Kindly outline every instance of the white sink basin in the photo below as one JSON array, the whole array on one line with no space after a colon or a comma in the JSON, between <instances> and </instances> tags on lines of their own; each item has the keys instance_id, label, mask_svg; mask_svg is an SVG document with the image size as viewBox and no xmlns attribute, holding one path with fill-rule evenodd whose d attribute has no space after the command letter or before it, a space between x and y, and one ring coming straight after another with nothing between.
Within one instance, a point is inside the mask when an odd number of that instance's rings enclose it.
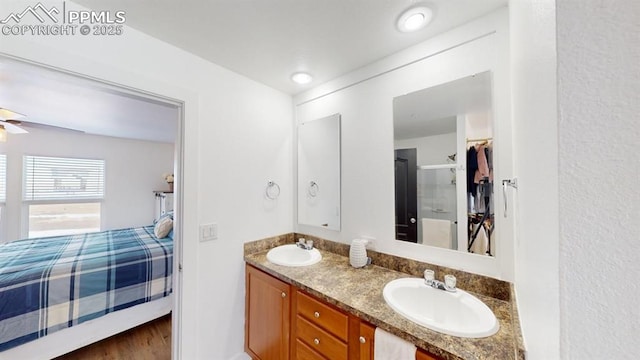
<instances>
[{"instance_id":1,"label":"white sink basin","mask_svg":"<svg viewBox=\"0 0 640 360\"><path fill-rule=\"evenodd\" d=\"M460 289L453 293L436 289L426 285L423 278L402 278L387 283L383 290L383 296L387 304L395 311L404 317L418 324L435 331L454 336L469 338L480 338L490 336L496 333L499 328L499 324L493 312L478 298Z\"/></svg>"},{"instance_id":2,"label":"white sink basin","mask_svg":"<svg viewBox=\"0 0 640 360\"><path fill-rule=\"evenodd\" d=\"M317 249L307 250L299 248L296 244L292 244L279 246L270 250L267 254L267 259L272 263L279 265L296 267L312 265L320 261L322 257L320 253Z\"/></svg>"}]
</instances>

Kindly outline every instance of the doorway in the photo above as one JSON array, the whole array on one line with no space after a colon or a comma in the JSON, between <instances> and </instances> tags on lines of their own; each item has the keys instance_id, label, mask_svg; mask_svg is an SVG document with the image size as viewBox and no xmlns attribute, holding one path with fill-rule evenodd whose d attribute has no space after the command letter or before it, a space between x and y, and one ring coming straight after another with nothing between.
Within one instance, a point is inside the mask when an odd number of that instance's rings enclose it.
<instances>
[{"instance_id":1,"label":"doorway","mask_svg":"<svg viewBox=\"0 0 640 360\"><path fill-rule=\"evenodd\" d=\"M410 149L396 149L395 152L395 205L396 227L396 239L409 242L417 243L418 236L417 211L417 152L415 148Z\"/></svg>"},{"instance_id":2,"label":"doorway","mask_svg":"<svg viewBox=\"0 0 640 360\"><path fill-rule=\"evenodd\" d=\"M145 178L132 181L133 156L121 156L122 162L112 158L105 160L104 196L98 209L100 230L112 230L152 224L154 212L146 210L154 207L154 190L169 190L169 183L164 179L167 172L173 175L175 203L171 278L172 294L167 302L172 316L172 355L178 355L180 350L181 280L183 212L182 180L183 176L184 102L145 91L19 59L0 55L1 71L5 73L0 107L13 110L23 116L18 119L2 118L28 132L24 134L7 133L7 142L0 143L0 153L7 155L6 182L11 188L1 206L3 216L0 225L2 231L1 242L8 242L29 237L29 207L48 205L52 201L30 202L23 198L23 191L14 191L24 185L24 159L27 154L50 158L60 158L65 152L72 154L77 150L77 155L64 157L79 159L97 157L98 139L105 144L114 144L121 140L122 146L113 146L106 152L115 153L125 148L138 149L153 163L154 149L170 149L171 163L161 167L144 164L136 178ZM78 338L77 343L83 343L82 336L88 334L108 337L144 320L163 315L165 307L158 307L139 317L127 316L109 320L103 323L97 317L94 322L97 329L76 331L71 327L26 343L26 347L52 349L60 348L59 344L69 338ZM112 124L87 124L92 117L82 112L91 109L94 99L98 105L92 107L100 112L112 111ZM127 193L112 197L132 182L137 184L135 189L127 189ZM47 109L47 103L56 105L50 116L41 116ZM141 129L148 129L146 137L138 138L132 134ZM167 127L158 123L160 117L170 118L171 125ZM135 202L144 203L140 211L131 206ZM75 184L64 183L58 187L68 190ZM36 148L31 146L47 138L43 146ZM69 143L70 139L83 139L77 145ZM121 314L119 310L106 312L115 316ZM63 106L67 101L76 105L67 108ZM15 228L7 227L8 222L18 224ZM140 194L142 200L136 201L135 194ZM49 358L62 354L50 353ZM37 352L44 357L47 352ZM81 117L79 122L70 121ZM38 140L29 141L29 136ZM78 149L90 150L84 153ZM128 223L127 214L131 216Z\"/></svg>"}]
</instances>

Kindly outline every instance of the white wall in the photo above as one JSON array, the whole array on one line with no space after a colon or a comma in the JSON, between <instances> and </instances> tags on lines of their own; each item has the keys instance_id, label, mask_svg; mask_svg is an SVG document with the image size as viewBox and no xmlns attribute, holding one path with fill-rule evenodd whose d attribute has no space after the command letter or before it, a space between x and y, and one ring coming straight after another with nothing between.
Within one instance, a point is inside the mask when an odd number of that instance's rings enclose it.
<instances>
[{"instance_id":1,"label":"white wall","mask_svg":"<svg viewBox=\"0 0 640 360\"><path fill-rule=\"evenodd\" d=\"M640 135L638 94L640 90L640 76L637 65L640 54L637 37L639 30L640 4L633 1L617 1L606 6L585 6L579 2L561 1L542 1L511 1L514 110L514 118L521 119L516 124L517 174L519 178L518 203L518 238L516 264L516 284L523 330L530 359L636 358L639 350L637 338L640 313L636 300L640 294L637 284L640 223L633 216L640 214L640 196L636 185L640 172L640 163L632 158Z\"/></svg>"},{"instance_id":2,"label":"white wall","mask_svg":"<svg viewBox=\"0 0 640 360\"><path fill-rule=\"evenodd\" d=\"M122 36L102 37L87 36L35 37L4 36L0 38L0 51L13 55L178 99L185 101L184 140L184 178L177 179L176 188L183 188L183 293L181 353L183 359L229 359L243 351L244 293L243 242L292 231L292 147L293 119L291 97L127 27ZM198 242L198 225L215 221L219 227L219 240L205 243ZM267 201L263 195L268 180L276 181L283 191L277 201ZM24 8L24 2L16 2L15 9ZM42 1L60 6L60 2ZM76 5L67 1L67 9ZM12 2L3 2L4 9Z\"/></svg>"},{"instance_id":3,"label":"white wall","mask_svg":"<svg viewBox=\"0 0 640 360\"><path fill-rule=\"evenodd\" d=\"M516 257L515 261L516 273L515 281L522 328L529 359L559 359L559 321L558 256L558 126L556 96L555 0L516 0L510 2L512 77L512 105L514 124L515 167L519 186L517 191L509 190L517 202Z\"/></svg>"},{"instance_id":4,"label":"white wall","mask_svg":"<svg viewBox=\"0 0 640 360\"><path fill-rule=\"evenodd\" d=\"M491 123L491 115L486 112L475 112L466 114L465 119L465 135L467 139L493 138L493 127Z\"/></svg>"},{"instance_id":5,"label":"white wall","mask_svg":"<svg viewBox=\"0 0 640 360\"><path fill-rule=\"evenodd\" d=\"M173 172L174 164L174 148L173 144L80 134L38 129L30 129L28 134L9 135L7 142L0 144L0 153L7 154L8 167L7 192L8 197L3 217L6 242L26 237L26 233L21 233L21 224L27 225L28 220L21 217L23 208L22 195L22 167L23 155L31 155L104 159L106 164L105 169L105 198L101 203L101 226L103 230L149 225L153 223L155 199L152 190L169 189L161 174Z\"/></svg>"},{"instance_id":6,"label":"white wall","mask_svg":"<svg viewBox=\"0 0 640 360\"><path fill-rule=\"evenodd\" d=\"M438 165L447 164L447 156L457 153L457 137L455 132L452 133L430 136L419 138L395 140L394 143L394 149L417 148L417 166L428 165Z\"/></svg>"},{"instance_id":7,"label":"white wall","mask_svg":"<svg viewBox=\"0 0 640 360\"><path fill-rule=\"evenodd\" d=\"M640 272L640 191L638 187L640 176L640 162L636 156L640 142L640 37L640 3L633 0L616 0L590 7L575 1L557 1L558 106L560 115L558 133L559 152L560 270L560 353L562 358L571 359L603 358L636 359L640 350L640 316L638 276Z\"/></svg>"},{"instance_id":8,"label":"white wall","mask_svg":"<svg viewBox=\"0 0 640 360\"><path fill-rule=\"evenodd\" d=\"M496 227L503 237L498 246L496 258L413 244L394 240L394 199L392 103L394 97L492 69L494 89L493 99L494 117L500 124L495 134L506 142L494 142L502 157L496 159L496 179L511 177L510 117L509 100L508 23L507 12L505 8L436 37L323 85L295 97L297 121L301 122L335 113L342 114L342 232L334 232L298 224L299 231L347 243L366 234L377 239L374 247L379 251L489 275L509 280L513 278L513 260L512 239L509 226L499 213L496 217ZM331 92L379 73L438 52L442 53L336 92ZM492 34L457 47L463 42L488 33ZM496 202L502 201L498 190Z\"/></svg>"}]
</instances>

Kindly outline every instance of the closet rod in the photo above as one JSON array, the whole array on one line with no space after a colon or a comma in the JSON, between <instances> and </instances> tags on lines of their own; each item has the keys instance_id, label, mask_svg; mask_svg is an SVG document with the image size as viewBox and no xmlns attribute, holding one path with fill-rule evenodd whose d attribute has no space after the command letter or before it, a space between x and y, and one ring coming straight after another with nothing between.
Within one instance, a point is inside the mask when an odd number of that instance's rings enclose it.
<instances>
[{"instance_id":1,"label":"closet rod","mask_svg":"<svg viewBox=\"0 0 640 360\"><path fill-rule=\"evenodd\" d=\"M487 138L483 138L471 139L467 139L466 141L467 143L472 142L477 142L493 140L493 138L491 137Z\"/></svg>"}]
</instances>

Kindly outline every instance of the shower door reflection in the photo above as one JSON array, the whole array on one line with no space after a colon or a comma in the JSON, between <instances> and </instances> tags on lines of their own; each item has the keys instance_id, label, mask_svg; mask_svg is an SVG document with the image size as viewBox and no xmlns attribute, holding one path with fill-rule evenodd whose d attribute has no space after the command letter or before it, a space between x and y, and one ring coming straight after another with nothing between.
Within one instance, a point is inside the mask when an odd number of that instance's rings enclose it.
<instances>
[{"instance_id":1,"label":"shower door reflection","mask_svg":"<svg viewBox=\"0 0 640 360\"><path fill-rule=\"evenodd\" d=\"M418 243L431 246L452 249L457 249L457 203L456 180L456 164L448 165L422 166L417 170L418 208Z\"/></svg>"}]
</instances>

